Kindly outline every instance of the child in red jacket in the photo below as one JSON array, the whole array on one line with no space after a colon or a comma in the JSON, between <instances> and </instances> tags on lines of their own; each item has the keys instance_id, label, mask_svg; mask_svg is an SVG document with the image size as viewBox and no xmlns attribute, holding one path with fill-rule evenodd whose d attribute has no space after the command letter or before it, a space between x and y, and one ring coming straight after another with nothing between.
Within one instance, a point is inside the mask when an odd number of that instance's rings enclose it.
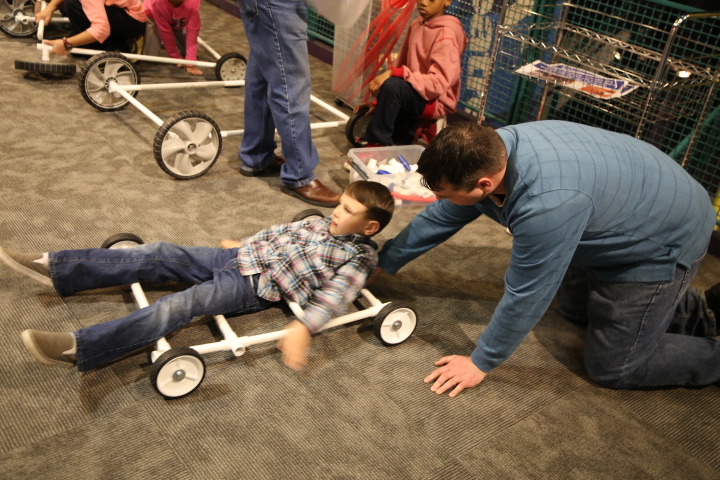
<instances>
[{"instance_id":1,"label":"child in red jacket","mask_svg":"<svg viewBox=\"0 0 720 480\"><path fill-rule=\"evenodd\" d=\"M148 23L153 22L154 29L148 29L151 33L147 35L144 54L158 56L160 51L160 39L170 58L193 60L197 60L196 54L197 50L197 40L201 24L199 13L200 0L145 0L144 4L148 19ZM178 67L184 68L189 73L195 75L202 75L202 71L197 66L178 64Z\"/></svg>"},{"instance_id":2,"label":"child in red jacket","mask_svg":"<svg viewBox=\"0 0 720 480\"><path fill-rule=\"evenodd\" d=\"M368 85L370 94L377 97L377 101L357 107L356 112L365 107L369 108L368 114L375 113L366 130L364 139L368 144L387 145L403 145L412 143L418 117L439 118L454 112L460 92L461 54L469 42L457 17L444 14L445 7L450 6L451 0L417 0L417 7L420 17L411 23L393 68L374 78Z\"/></svg>"}]
</instances>

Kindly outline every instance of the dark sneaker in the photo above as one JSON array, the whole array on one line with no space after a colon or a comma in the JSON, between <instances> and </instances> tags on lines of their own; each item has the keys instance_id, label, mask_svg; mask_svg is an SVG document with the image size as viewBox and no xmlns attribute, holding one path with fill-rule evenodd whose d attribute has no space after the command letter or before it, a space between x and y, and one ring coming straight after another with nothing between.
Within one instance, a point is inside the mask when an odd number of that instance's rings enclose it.
<instances>
[{"instance_id":1,"label":"dark sneaker","mask_svg":"<svg viewBox=\"0 0 720 480\"><path fill-rule=\"evenodd\" d=\"M43 259L43 253L27 253L17 252L6 248L0 247L0 258L4 263L17 272L25 275L47 286L53 286L49 273L48 267L35 261Z\"/></svg>"},{"instance_id":2,"label":"dark sneaker","mask_svg":"<svg viewBox=\"0 0 720 480\"><path fill-rule=\"evenodd\" d=\"M244 169L241 165L240 170L241 175L248 177L259 177L273 175L279 173L282 166L286 161L283 156L277 155L273 161L268 166L260 170L256 170Z\"/></svg>"},{"instance_id":3,"label":"dark sneaker","mask_svg":"<svg viewBox=\"0 0 720 480\"><path fill-rule=\"evenodd\" d=\"M705 296L706 302L708 306L713 312L717 320L720 321L720 282L709 289L705 291Z\"/></svg>"},{"instance_id":4,"label":"dark sneaker","mask_svg":"<svg viewBox=\"0 0 720 480\"><path fill-rule=\"evenodd\" d=\"M47 332L32 330L29 329L22 332L21 337L25 346L34 359L39 363L45 365L73 367L76 363L74 353L68 353L75 350L75 340L73 334L68 332Z\"/></svg>"}]
</instances>

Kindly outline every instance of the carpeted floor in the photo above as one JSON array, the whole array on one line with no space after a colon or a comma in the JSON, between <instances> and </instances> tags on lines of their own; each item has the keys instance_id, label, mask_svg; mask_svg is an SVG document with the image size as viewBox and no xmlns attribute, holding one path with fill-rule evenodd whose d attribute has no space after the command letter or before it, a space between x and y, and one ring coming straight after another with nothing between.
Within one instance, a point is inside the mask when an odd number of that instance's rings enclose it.
<instances>
[{"instance_id":1,"label":"carpeted floor","mask_svg":"<svg viewBox=\"0 0 720 480\"><path fill-rule=\"evenodd\" d=\"M464 479L551 478L598 479L613 478L720 479L720 388L619 391L598 388L582 368L583 330L561 319L552 307L514 355L480 386L453 399L433 394L422 381L441 355L470 353L500 297L512 239L497 225L483 218L394 276L382 276L371 290L382 301L407 302L416 308L420 322L414 336L402 345L386 348L374 337L369 320L333 329L314 338L309 366L298 374L283 366L274 344L253 346L239 359L226 352L206 355L207 376L196 393L170 402L156 394L150 382L147 349L91 373L40 366L25 351L19 336L23 329L71 330L127 314L136 308L128 287L99 290L65 298L0 264L0 478L20 479L176 478L181 479ZM225 139L219 160L206 176L190 181L176 181L157 167L151 146L158 128L132 105L113 113L99 113L81 98L76 79L30 80L13 68L14 60L40 61L34 40L1 37L0 84L2 156L0 160L0 245L31 252L99 246L109 235L132 231L147 242L163 240L188 245L217 246L221 238L241 238L272 224L288 220L307 205L280 192L278 178L245 178L238 173L239 136ZM243 89L210 89L141 91L137 98L163 120L183 110L198 110L212 117L224 131L243 128ZM240 20L204 2L202 36L217 52L249 52ZM340 127L315 131L314 138L321 157L319 178L338 192L348 183L342 164L349 146ZM277 308L254 315L230 318L230 324L240 336L278 330L288 321L286 312ZM201 318L168 339L174 347L213 342L221 339L210 318ZM173 66L138 63L143 83L196 80ZM312 58L313 94L331 103L331 67ZM694 283L702 290L720 281L720 260L709 256ZM379 240L391 238L419 212L419 207L402 208ZM180 287L173 285L147 286L149 301ZM333 116L313 106L314 120L333 121ZM204 79L215 80L209 68Z\"/></svg>"}]
</instances>

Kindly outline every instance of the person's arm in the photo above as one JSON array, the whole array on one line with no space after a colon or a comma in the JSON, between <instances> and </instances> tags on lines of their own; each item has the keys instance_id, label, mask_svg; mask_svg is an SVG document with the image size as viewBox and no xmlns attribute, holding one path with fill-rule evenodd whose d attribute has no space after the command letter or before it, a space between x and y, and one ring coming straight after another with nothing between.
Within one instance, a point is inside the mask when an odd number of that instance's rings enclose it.
<instances>
[{"instance_id":1,"label":"person's arm","mask_svg":"<svg viewBox=\"0 0 720 480\"><path fill-rule=\"evenodd\" d=\"M461 72L461 57L462 51L452 32L448 31L446 36L435 42L428 53L430 66L427 72L412 71L406 66L392 69L392 75L403 78L412 85L415 90L427 101L433 101L449 90L451 86L459 81Z\"/></svg>"},{"instance_id":2,"label":"person's arm","mask_svg":"<svg viewBox=\"0 0 720 480\"><path fill-rule=\"evenodd\" d=\"M197 40L201 26L201 21L199 11L200 6L199 1L193 0L191 5L189 5L188 20L186 27L186 54L185 58L189 60L197 60L197 52L198 44Z\"/></svg>"},{"instance_id":3,"label":"person's arm","mask_svg":"<svg viewBox=\"0 0 720 480\"><path fill-rule=\"evenodd\" d=\"M300 320L312 334L318 333L327 322L342 312L348 304L355 300L363 287L369 274L375 266L375 262L372 257L357 255L336 270L335 275L320 288L314 291L312 296L303 309L305 317Z\"/></svg>"},{"instance_id":4,"label":"person's arm","mask_svg":"<svg viewBox=\"0 0 720 480\"><path fill-rule=\"evenodd\" d=\"M505 276L505 292L487 327L479 337L476 348L469 357L454 356L441 358L446 361L427 378L426 382L437 379L431 389L438 394L455 387L451 394L453 396L463 389L475 385L464 385L452 379L478 378L477 371L481 374L478 383L510 356L545 313L563 278L593 212L592 200L582 193L571 191L554 191L533 197L509 219L514 236L509 267Z\"/></svg>"},{"instance_id":5,"label":"person's arm","mask_svg":"<svg viewBox=\"0 0 720 480\"><path fill-rule=\"evenodd\" d=\"M386 242L380 254L379 266L390 274L394 274L403 266L427 251L445 241L467 224L478 218L482 213L474 206L462 206L456 205L446 200L440 200L432 203L420 213L394 238Z\"/></svg>"}]
</instances>

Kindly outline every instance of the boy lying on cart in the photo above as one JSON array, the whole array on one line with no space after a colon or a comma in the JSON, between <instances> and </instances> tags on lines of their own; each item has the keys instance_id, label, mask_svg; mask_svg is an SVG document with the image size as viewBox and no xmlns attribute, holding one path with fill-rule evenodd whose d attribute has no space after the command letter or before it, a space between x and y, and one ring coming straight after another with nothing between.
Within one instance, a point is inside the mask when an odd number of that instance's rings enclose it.
<instances>
[{"instance_id":1,"label":"boy lying on cart","mask_svg":"<svg viewBox=\"0 0 720 480\"><path fill-rule=\"evenodd\" d=\"M305 366L312 334L319 332L325 323L340 313L354 300L377 263L377 245L370 239L389 223L394 209L393 199L386 187L376 182L358 181L350 185L341 196L340 203L329 217L281 224L265 229L241 242L223 240L220 248L179 246L167 243L154 243L130 248L70 250L45 253L22 253L0 248L0 259L14 270L53 288L63 296L86 290L143 282L187 282L196 284L186 290L162 297L154 303L127 316L70 332L46 332L28 329L22 332L22 341L35 360L43 365L76 366L81 371L88 371L150 344L188 324L193 317L231 313L240 314L256 312L267 308L284 295L301 306L306 314L302 320L294 320L286 327L287 333L278 344L284 364L296 370Z\"/></svg>"}]
</instances>

